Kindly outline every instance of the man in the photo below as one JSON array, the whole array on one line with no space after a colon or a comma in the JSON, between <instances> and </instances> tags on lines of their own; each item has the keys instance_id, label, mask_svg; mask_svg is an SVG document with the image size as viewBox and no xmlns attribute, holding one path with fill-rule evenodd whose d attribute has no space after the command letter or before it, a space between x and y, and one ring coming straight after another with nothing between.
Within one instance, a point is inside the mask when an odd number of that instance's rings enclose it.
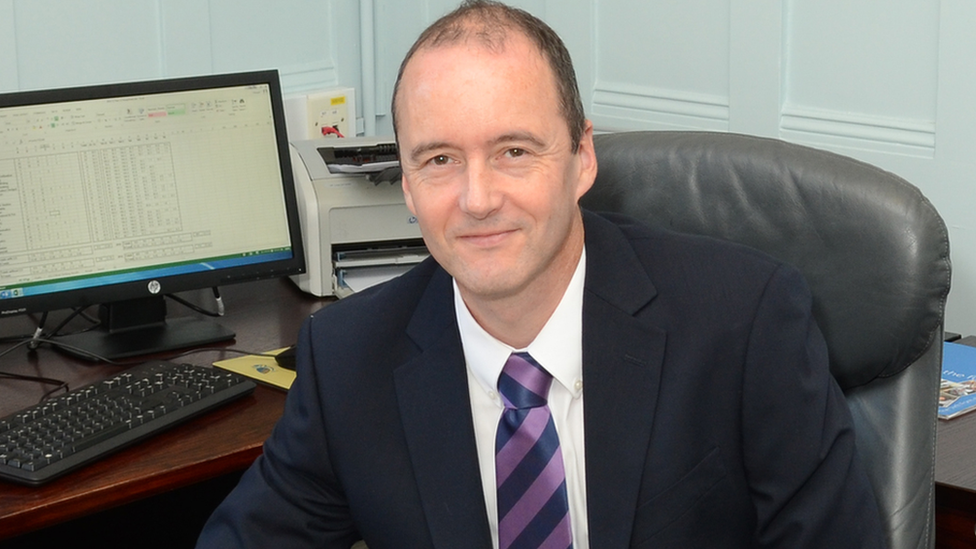
<instances>
[{"instance_id":1,"label":"man","mask_svg":"<svg viewBox=\"0 0 976 549\"><path fill-rule=\"evenodd\" d=\"M371 548L469 548L558 546L528 539L548 537L562 548L663 547L883 547L879 513L856 452L849 414L841 392L829 376L823 341L812 319L809 293L796 271L754 251L705 239L657 232L626 220L581 212L576 202L594 182L597 170L590 123L584 119L570 59L557 35L534 17L497 3L469 1L424 32L401 65L393 103L406 203L418 219L432 259L392 282L324 308L307 321L299 338L298 375L283 416L258 460L206 526L199 547L346 547L362 537ZM512 395L512 380L541 397L530 413ZM524 425L539 442L516 451L519 459L508 464L509 440L521 440ZM546 447L543 469L521 474L541 446ZM537 378L552 387L531 388ZM543 496L530 496L544 483Z\"/></svg>"}]
</instances>

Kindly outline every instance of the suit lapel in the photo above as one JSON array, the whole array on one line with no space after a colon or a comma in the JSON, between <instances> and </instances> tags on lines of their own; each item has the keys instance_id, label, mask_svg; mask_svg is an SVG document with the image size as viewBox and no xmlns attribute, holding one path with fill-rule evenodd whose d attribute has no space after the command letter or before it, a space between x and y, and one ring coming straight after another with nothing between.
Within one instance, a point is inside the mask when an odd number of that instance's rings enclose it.
<instances>
[{"instance_id":1,"label":"suit lapel","mask_svg":"<svg viewBox=\"0 0 976 549\"><path fill-rule=\"evenodd\" d=\"M583 341L584 416L587 498L590 546L603 548L628 547L641 481L646 472L646 458L657 399L665 344L665 333L638 320L635 315L653 300L655 290L629 243L616 227L603 220L588 217L586 228L587 250L587 278L584 296Z\"/></svg>"},{"instance_id":2,"label":"suit lapel","mask_svg":"<svg viewBox=\"0 0 976 549\"><path fill-rule=\"evenodd\" d=\"M395 373L396 389L406 440L434 547L452 547L491 548L491 540L485 507L469 400L466 369L453 311L453 297L450 278L439 269L420 302L407 333L421 347L421 353L397 369Z\"/></svg>"}]
</instances>

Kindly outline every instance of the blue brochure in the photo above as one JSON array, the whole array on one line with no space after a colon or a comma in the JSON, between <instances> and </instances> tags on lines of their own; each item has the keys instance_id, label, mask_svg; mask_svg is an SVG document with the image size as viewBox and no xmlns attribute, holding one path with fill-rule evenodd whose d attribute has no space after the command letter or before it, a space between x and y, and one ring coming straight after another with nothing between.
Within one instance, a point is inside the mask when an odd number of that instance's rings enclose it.
<instances>
[{"instance_id":1,"label":"blue brochure","mask_svg":"<svg viewBox=\"0 0 976 549\"><path fill-rule=\"evenodd\" d=\"M976 409L976 347L960 344L946 342L944 346L942 375L938 414L940 419L948 419Z\"/></svg>"}]
</instances>

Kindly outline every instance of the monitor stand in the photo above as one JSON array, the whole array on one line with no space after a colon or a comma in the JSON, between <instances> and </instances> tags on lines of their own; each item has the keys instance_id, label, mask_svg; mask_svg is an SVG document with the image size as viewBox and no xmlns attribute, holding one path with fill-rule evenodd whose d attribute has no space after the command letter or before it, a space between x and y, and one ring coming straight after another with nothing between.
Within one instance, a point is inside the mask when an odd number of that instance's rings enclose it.
<instances>
[{"instance_id":1,"label":"monitor stand","mask_svg":"<svg viewBox=\"0 0 976 549\"><path fill-rule=\"evenodd\" d=\"M205 345L234 339L234 332L211 320L194 317L166 318L166 304L162 296L142 298L100 305L100 325L93 330L60 336L54 339L59 350L84 359L98 361L105 359L114 360Z\"/></svg>"}]
</instances>

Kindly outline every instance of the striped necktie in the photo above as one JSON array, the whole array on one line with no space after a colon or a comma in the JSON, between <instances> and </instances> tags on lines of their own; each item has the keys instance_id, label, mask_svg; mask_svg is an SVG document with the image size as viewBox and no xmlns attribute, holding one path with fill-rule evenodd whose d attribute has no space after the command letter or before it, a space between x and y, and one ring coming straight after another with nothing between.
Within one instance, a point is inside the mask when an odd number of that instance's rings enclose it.
<instances>
[{"instance_id":1,"label":"striped necktie","mask_svg":"<svg viewBox=\"0 0 976 549\"><path fill-rule=\"evenodd\" d=\"M528 353L514 353L508 359L499 378L498 388L505 405L496 435L496 478L498 494L499 549L566 549L572 547L572 540L564 466L557 433L547 402L552 377Z\"/></svg>"}]
</instances>

